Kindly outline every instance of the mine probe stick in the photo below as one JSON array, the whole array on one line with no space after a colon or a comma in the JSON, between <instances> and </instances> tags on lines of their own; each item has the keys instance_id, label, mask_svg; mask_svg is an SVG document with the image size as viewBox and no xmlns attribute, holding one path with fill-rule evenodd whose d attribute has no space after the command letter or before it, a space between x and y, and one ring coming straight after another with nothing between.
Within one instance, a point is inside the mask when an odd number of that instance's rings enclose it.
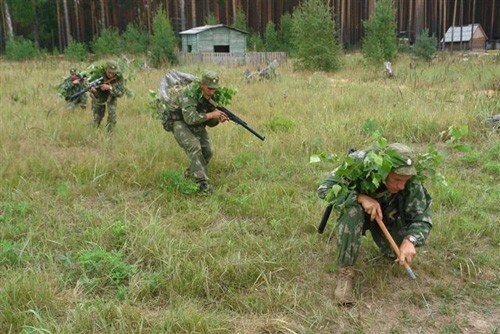
<instances>
[{"instance_id":1,"label":"mine probe stick","mask_svg":"<svg viewBox=\"0 0 500 334\"><path fill-rule=\"evenodd\" d=\"M383 233L385 237L390 244L392 249L397 257L400 258L400 253L399 248L388 231L384 223L380 218L376 217L376 221ZM406 270L407 273L411 279L416 280L416 276L413 271L409 265L405 260L404 266Z\"/></svg>"}]
</instances>

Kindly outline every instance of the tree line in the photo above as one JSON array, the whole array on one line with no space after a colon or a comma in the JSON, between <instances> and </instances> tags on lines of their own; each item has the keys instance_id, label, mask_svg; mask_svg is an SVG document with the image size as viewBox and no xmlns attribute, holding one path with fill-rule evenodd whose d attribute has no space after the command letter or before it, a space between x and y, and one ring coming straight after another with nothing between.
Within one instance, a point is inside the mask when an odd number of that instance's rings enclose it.
<instances>
[{"instance_id":1,"label":"tree line","mask_svg":"<svg viewBox=\"0 0 500 334\"><path fill-rule=\"evenodd\" d=\"M13 36L22 36L34 42L35 46L51 51L63 52L72 40L89 43L105 29L114 29L122 34L131 22L151 36L154 14L162 7L175 32L206 24L207 22L241 26L241 16L245 17L245 28L254 38L263 37L271 21L277 30L281 29L282 16L291 14L305 0L64 0L0 0L1 23L0 28L0 53L5 50L6 40ZM442 37L450 25L466 25L474 22L482 25L490 39L500 39L500 26L497 18L500 7L500 0L393 0L395 11L396 29L399 35L403 35L413 42L420 31L426 28L438 38ZM335 22L335 31L341 44L345 47L358 47L366 31L363 24L374 12L376 0L323 0L324 4L329 8Z\"/></svg>"}]
</instances>

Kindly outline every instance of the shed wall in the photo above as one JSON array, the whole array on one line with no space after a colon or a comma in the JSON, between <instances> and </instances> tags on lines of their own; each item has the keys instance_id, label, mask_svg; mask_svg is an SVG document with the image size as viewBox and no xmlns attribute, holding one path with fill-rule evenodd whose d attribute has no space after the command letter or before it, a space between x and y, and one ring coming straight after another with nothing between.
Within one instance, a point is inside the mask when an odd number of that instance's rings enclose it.
<instances>
[{"instance_id":1,"label":"shed wall","mask_svg":"<svg viewBox=\"0 0 500 334\"><path fill-rule=\"evenodd\" d=\"M191 53L210 52L214 52L214 45L229 46L229 52L246 52L246 34L240 32L235 30L222 27L219 28L211 29L197 33L199 34L182 35L182 52L188 52L188 45L192 45Z\"/></svg>"}]
</instances>

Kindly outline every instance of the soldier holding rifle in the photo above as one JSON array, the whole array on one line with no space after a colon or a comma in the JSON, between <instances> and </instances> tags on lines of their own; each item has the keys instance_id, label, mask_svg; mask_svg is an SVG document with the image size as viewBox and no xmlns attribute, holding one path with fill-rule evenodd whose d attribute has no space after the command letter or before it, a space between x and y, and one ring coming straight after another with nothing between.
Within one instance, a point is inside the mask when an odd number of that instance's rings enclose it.
<instances>
[{"instance_id":1,"label":"soldier holding rifle","mask_svg":"<svg viewBox=\"0 0 500 334\"><path fill-rule=\"evenodd\" d=\"M117 62L109 60L103 65L94 67L90 72L89 82L93 82L102 78L102 83L100 85L91 87L89 91L91 92L93 116L94 126L99 127L104 117L107 105L108 113L106 128L109 132L113 129L116 123L116 113L117 99L123 96L126 91L125 84L125 80Z\"/></svg>"}]
</instances>

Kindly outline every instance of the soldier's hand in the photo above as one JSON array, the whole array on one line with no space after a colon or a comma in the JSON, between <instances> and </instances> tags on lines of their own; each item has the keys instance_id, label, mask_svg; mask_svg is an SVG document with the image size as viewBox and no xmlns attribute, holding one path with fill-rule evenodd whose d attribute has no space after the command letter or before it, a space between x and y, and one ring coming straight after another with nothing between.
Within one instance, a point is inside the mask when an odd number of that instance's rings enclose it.
<instances>
[{"instance_id":1,"label":"soldier's hand","mask_svg":"<svg viewBox=\"0 0 500 334\"><path fill-rule=\"evenodd\" d=\"M416 250L414 245L409 240L405 239L404 239L400 246L400 256L397 260L397 261L400 265L404 265L406 261L406 263L411 264L416 254Z\"/></svg>"},{"instance_id":2,"label":"soldier's hand","mask_svg":"<svg viewBox=\"0 0 500 334\"><path fill-rule=\"evenodd\" d=\"M80 83L80 80L78 79L76 79L72 81L73 85L74 83L75 85Z\"/></svg>"},{"instance_id":3,"label":"soldier's hand","mask_svg":"<svg viewBox=\"0 0 500 334\"><path fill-rule=\"evenodd\" d=\"M91 93L95 93L96 92L96 88L95 87L91 87L90 90Z\"/></svg>"},{"instance_id":4,"label":"soldier's hand","mask_svg":"<svg viewBox=\"0 0 500 334\"><path fill-rule=\"evenodd\" d=\"M383 218L380 204L374 199L366 195L362 194L360 194L357 198L358 203L362 206L364 211L369 215L370 215L370 220L373 221L377 216L380 220L381 219Z\"/></svg>"},{"instance_id":5,"label":"soldier's hand","mask_svg":"<svg viewBox=\"0 0 500 334\"><path fill-rule=\"evenodd\" d=\"M226 114L221 111L217 109L215 109L215 110L211 112L206 114L207 116L207 120L215 119L216 120L221 123L222 123L228 120L228 118Z\"/></svg>"},{"instance_id":6,"label":"soldier's hand","mask_svg":"<svg viewBox=\"0 0 500 334\"><path fill-rule=\"evenodd\" d=\"M102 84L100 87L101 90L104 91L108 91L112 89L112 86L109 84Z\"/></svg>"}]
</instances>

